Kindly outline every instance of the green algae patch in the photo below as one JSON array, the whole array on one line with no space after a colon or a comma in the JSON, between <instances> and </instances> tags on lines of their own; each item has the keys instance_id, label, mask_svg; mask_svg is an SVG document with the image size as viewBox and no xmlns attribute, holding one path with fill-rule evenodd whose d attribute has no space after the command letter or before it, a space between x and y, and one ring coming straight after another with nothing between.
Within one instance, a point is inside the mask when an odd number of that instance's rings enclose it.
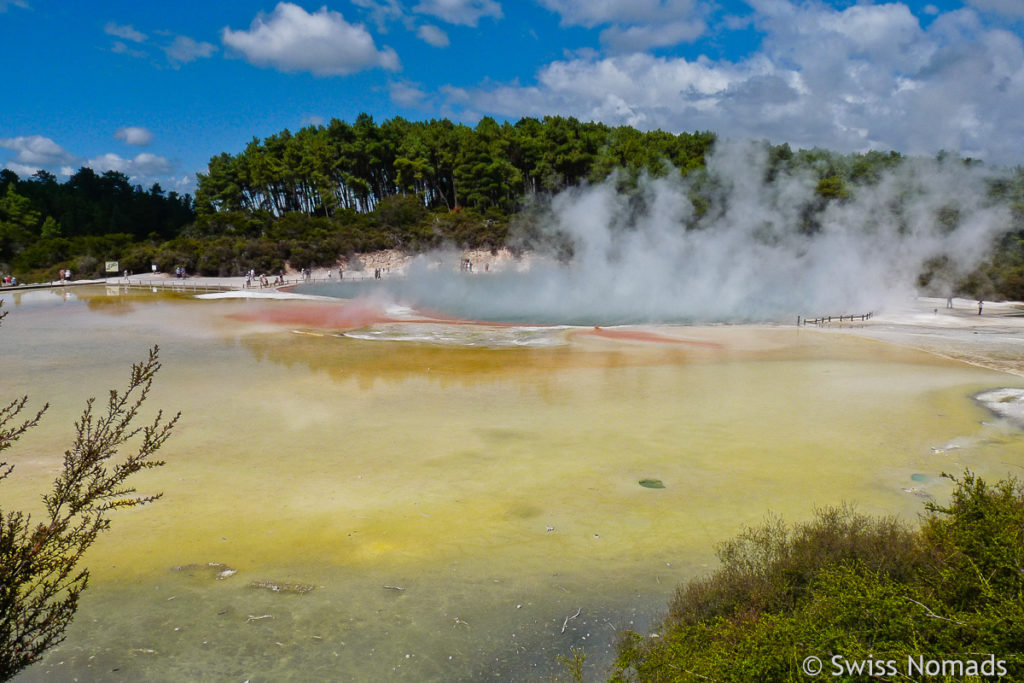
<instances>
[{"instance_id":1,"label":"green algae patch","mask_svg":"<svg viewBox=\"0 0 1024 683\"><path fill-rule=\"evenodd\" d=\"M664 489L665 487L664 483L658 479L642 479L637 483L643 487L653 489Z\"/></svg>"}]
</instances>

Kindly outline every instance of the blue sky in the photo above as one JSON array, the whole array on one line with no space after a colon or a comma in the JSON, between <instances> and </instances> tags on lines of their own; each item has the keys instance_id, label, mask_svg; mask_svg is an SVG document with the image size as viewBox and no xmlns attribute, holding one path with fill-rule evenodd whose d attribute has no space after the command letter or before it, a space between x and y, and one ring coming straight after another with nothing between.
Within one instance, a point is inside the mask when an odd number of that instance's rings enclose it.
<instances>
[{"instance_id":1,"label":"blue sky","mask_svg":"<svg viewBox=\"0 0 1024 683\"><path fill-rule=\"evenodd\" d=\"M303 2L178 0L174 2L68 2L64 0L0 0L0 39L8 56L4 87L0 91L0 164L26 178L41 167L63 178L81 166L126 172L136 182L190 193L211 155L239 152L250 139L339 118L351 121L364 110L380 120L400 115L413 120L446 117L472 125L484 114L513 121L523 116L561 115L672 132L711 130L727 138L753 138L847 151L878 149L933 156L940 148L1003 165L1024 164L1024 0L828 0L326 0Z\"/></svg>"}]
</instances>

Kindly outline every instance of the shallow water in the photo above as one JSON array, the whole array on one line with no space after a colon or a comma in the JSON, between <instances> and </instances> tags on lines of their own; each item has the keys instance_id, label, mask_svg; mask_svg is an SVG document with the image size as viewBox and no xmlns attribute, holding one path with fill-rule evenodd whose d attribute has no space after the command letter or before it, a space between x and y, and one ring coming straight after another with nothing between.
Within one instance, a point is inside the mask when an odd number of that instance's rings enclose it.
<instances>
[{"instance_id":1,"label":"shallow water","mask_svg":"<svg viewBox=\"0 0 1024 683\"><path fill-rule=\"evenodd\" d=\"M94 577L66 643L17 680L528 680L549 676L572 645L585 648L592 677L607 667L617 628L651 628L677 584L714 565L714 544L772 513L805 519L815 507L849 500L866 512L916 516L928 494L941 498L950 490L938 473L970 469L995 478L1024 465L1021 433L987 415L969 396L985 388L1022 385L1018 379L871 341L786 327L645 327L641 334L595 335L588 329L391 322L324 314L324 303L198 299L81 288L66 296L41 291L4 304L11 313L0 330L0 371L7 395L27 392L53 405L46 422L19 445L16 476L4 485L3 506L32 506L53 476L85 398L124 383L129 364L158 342L164 364L151 405L183 411L182 423L163 453L169 464L137 480L141 491L165 493L154 506L117 513L112 529L87 556ZM248 587L251 580L313 585L312 592L297 594ZM238 570L220 581L211 562ZM643 479L661 479L664 489L641 487Z\"/></svg>"}]
</instances>

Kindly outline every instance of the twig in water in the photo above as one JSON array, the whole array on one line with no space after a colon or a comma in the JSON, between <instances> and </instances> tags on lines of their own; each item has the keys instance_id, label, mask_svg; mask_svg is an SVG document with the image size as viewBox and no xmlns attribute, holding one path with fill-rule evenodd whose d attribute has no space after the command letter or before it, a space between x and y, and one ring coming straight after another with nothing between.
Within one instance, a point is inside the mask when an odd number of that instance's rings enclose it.
<instances>
[{"instance_id":1,"label":"twig in water","mask_svg":"<svg viewBox=\"0 0 1024 683\"><path fill-rule=\"evenodd\" d=\"M270 618L272 620L273 616L269 614L259 616L249 615L247 619L247 623Z\"/></svg>"},{"instance_id":2,"label":"twig in water","mask_svg":"<svg viewBox=\"0 0 1024 683\"><path fill-rule=\"evenodd\" d=\"M469 627L469 626L468 622L464 621L460 617L456 616L454 619L453 628L454 628L459 625L465 625L463 626Z\"/></svg>"},{"instance_id":3,"label":"twig in water","mask_svg":"<svg viewBox=\"0 0 1024 683\"><path fill-rule=\"evenodd\" d=\"M579 616L581 612L581 608L579 608L576 613L571 616L567 616L564 621L562 626L561 633L564 633L567 627L568 621L575 619Z\"/></svg>"},{"instance_id":4,"label":"twig in water","mask_svg":"<svg viewBox=\"0 0 1024 683\"><path fill-rule=\"evenodd\" d=\"M386 589L398 591L402 591L406 590L404 587L388 585L384 585L383 588Z\"/></svg>"}]
</instances>

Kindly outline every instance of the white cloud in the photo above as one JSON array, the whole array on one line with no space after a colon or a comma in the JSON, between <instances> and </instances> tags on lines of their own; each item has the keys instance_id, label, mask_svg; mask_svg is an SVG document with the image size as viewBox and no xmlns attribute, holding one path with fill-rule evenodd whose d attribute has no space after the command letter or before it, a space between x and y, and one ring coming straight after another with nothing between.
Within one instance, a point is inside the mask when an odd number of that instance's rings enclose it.
<instances>
[{"instance_id":1,"label":"white cloud","mask_svg":"<svg viewBox=\"0 0 1024 683\"><path fill-rule=\"evenodd\" d=\"M136 49L128 46L128 45L121 41L114 41L111 47L111 51L117 54L124 54L133 57L139 58L148 56L145 51Z\"/></svg>"},{"instance_id":2,"label":"white cloud","mask_svg":"<svg viewBox=\"0 0 1024 683\"><path fill-rule=\"evenodd\" d=\"M115 171L123 173L135 179L141 180L169 174L173 171L173 164L164 157L149 153L141 153L132 159L126 159L114 153L107 153L86 161L83 165L91 168L97 172Z\"/></svg>"},{"instance_id":3,"label":"white cloud","mask_svg":"<svg viewBox=\"0 0 1024 683\"><path fill-rule=\"evenodd\" d=\"M100 173L111 170L124 173L137 182L146 183L171 174L175 168L175 164L162 156L147 152L141 153L132 158L124 158L114 153L102 154L93 158L85 159L72 154L51 139L39 135L0 139L0 147L16 152L15 157L3 165L23 177L29 177L39 170L54 172L66 177L74 174L79 167L86 166ZM149 133L140 127L119 129L118 134L126 131L121 139L140 139Z\"/></svg>"},{"instance_id":4,"label":"white cloud","mask_svg":"<svg viewBox=\"0 0 1024 683\"><path fill-rule=\"evenodd\" d=\"M5 162L4 168L16 173L21 178L28 178L34 175L38 171L42 169L38 166L22 164L14 161Z\"/></svg>"},{"instance_id":5,"label":"white cloud","mask_svg":"<svg viewBox=\"0 0 1024 683\"><path fill-rule=\"evenodd\" d=\"M407 107L419 107L423 105L428 95L416 84L407 82L394 82L389 85L389 94L392 101L400 106Z\"/></svg>"},{"instance_id":6,"label":"white cloud","mask_svg":"<svg viewBox=\"0 0 1024 683\"><path fill-rule=\"evenodd\" d=\"M189 194L194 194L196 189L196 179L194 175L190 174L186 174L178 178L171 178L171 188L180 195Z\"/></svg>"},{"instance_id":7,"label":"white cloud","mask_svg":"<svg viewBox=\"0 0 1024 683\"><path fill-rule=\"evenodd\" d=\"M114 153L107 153L95 158L87 160L84 165L100 173L107 171L115 171L127 173L130 163L130 161Z\"/></svg>"},{"instance_id":8,"label":"white cloud","mask_svg":"<svg viewBox=\"0 0 1024 683\"><path fill-rule=\"evenodd\" d=\"M562 24L582 26L590 28L605 24L616 23L636 24L641 23L658 23L690 18L694 16L697 10L694 0L538 0L542 6L560 15Z\"/></svg>"},{"instance_id":9,"label":"white cloud","mask_svg":"<svg viewBox=\"0 0 1024 683\"><path fill-rule=\"evenodd\" d=\"M74 156L69 153L51 139L43 136L35 135L0 139L0 147L16 152L14 163L32 167L36 170L47 167L70 163L74 160Z\"/></svg>"},{"instance_id":10,"label":"white cloud","mask_svg":"<svg viewBox=\"0 0 1024 683\"><path fill-rule=\"evenodd\" d=\"M600 38L602 45L614 52L639 52L654 47L665 47L693 41L702 35L707 29L704 18L708 8L690 0L539 0L542 5L561 16L561 25L566 26L583 26L589 28L608 25L601 33Z\"/></svg>"},{"instance_id":11,"label":"white cloud","mask_svg":"<svg viewBox=\"0 0 1024 683\"><path fill-rule=\"evenodd\" d=\"M186 36L175 36L171 42L160 47L165 54L170 65L174 68L197 59L211 56L218 48L207 42L200 42ZM148 41L148 36L129 25L120 25L110 21L104 28L104 33L124 40L114 40L110 51L138 58L146 57L150 54L142 49L130 45L125 42L140 44ZM170 32L156 31L159 35L170 36Z\"/></svg>"},{"instance_id":12,"label":"white cloud","mask_svg":"<svg viewBox=\"0 0 1024 683\"><path fill-rule=\"evenodd\" d=\"M515 109L537 116L554 113L575 115L587 120L598 120L611 124L624 124L645 128L668 127L667 121L678 116L678 108L682 102L689 108L703 108L743 76L728 69L715 67L705 61L689 62L685 60L658 58L644 53L592 60L578 59L553 63L539 73L537 87L504 86L490 91L448 91L448 95L484 111L511 115Z\"/></svg>"},{"instance_id":13,"label":"white cloud","mask_svg":"<svg viewBox=\"0 0 1024 683\"><path fill-rule=\"evenodd\" d=\"M608 123L677 131L712 130L725 137L767 139L803 146L818 145L840 150L895 149L906 153L931 155L942 149L999 163L1022 163L1024 151L1024 44L1017 33L987 25L970 9L939 14L925 29L903 4L855 5L842 10L821 4L773 0L747 0L756 9L755 28L764 35L760 50L736 62L709 59L659 58L646 54L568 57L539 69L535 84L485 85L475 89L441 89L450 107L505 116L561 114ZM547 6L557 6L576 22L627 16L630 5L608 1L591 4L544 0Z\"/></svg>"},{"instance_id":14,"label":"white cloud","mask_svg":"<svg viewBox=\"0 0 1024 683\"><path fill-rule=\"evenodd\" d=\"M967 0L969 5L983 11L988 11L1013 17L1024 17L1024 3L1020 0Z\"/></svg>"},{"instance_id":15,"label":"white cloud","mask_svg":"<svg viewBox=\"0 0 1024 683\"><path fill-rule=\"evenodd\" d=\"M406 19L406 12L399 0L351 0L352 4L368 11L369 18L374 24L379 32L386 32L387 26L391 21L401 21Z\"/></svg>"},{"instance_id":16,"label":"white cloud","mask_svg":"<svg viewBox=\"0 0 1024 683\"><path fill-rule=\"evenodd\" d=\"M798 8L788 3L768 3L763 0L753 0L767 9L757 18L761 28L767 32L765 39L772 56L799 59L804 67L813 66L813 59L824 59L829 66L839 61L866 59L884 70L892 68L915 69L933 48L931 41L927 41L916 17L903 4L859 5L840 11L825 7Z\"/></svg>"},{"instance_id":17,"label":"white cloud","mask_svg":"<svg viewBox=\"0 0 1024 683\"><path fill-rule=\"evenodd\" d=\"M444 31L432 25L421 25L417 31L417 36L432 46L440 48L447 47L450 43L448 36Z\"/></svg>"},{"instance_id":18,"label":"white cloud","mask_svg":"<svg viewBox=\"0 0 1024 683\"><path fill-rule=\"evenodd\" d=\"M601 43L616 52L639 52L654 47L670 46L694 41L705 32L706 26L703 21L677 21L661 24L638 25L626 27L612 26L602 31L600 35Z\"/></svg>"},{"instance_id":19,"label":"white cloud","mask_svg":"<svg viewBox=\"0 0 1024 683\"><path fill-rule=\"evenodd\" d=\"M363 26L348 23L341 14L323 7L312 15L293 3L280 2L270 15L260 14L253 21L248 31L234 31L227 27L222 30L222 42L243 54L249 62L259 66L269 66L282 71L309 71L319 76L347 75L366 69L379 67L396 71L400 68L398 56L390 47L378 51L372 37Z\"/></svg>"},{"instance_id":20,"label":"white cloud","mask_svg":"<svg viewBox=\"0 0 1024 683\"><path fill-rule=\"evenodd\" d=\"M6 12L8 8L13 6L22 8L26 9L30 7L25 0L0 0L0 12Z\"/></svg>"},{"instance_id":21,"label":"white cloud","mask_svg":"<svg viewBox=\"0 0 1024 683\"><path fill-rule=\"evenodd\" d=\"M131 161L129 169L129 175L152 176L170 174L173 169L173 164L164 157L150 153L141 153L135 156Z\"/></svg>"},{"instance_id":22,"label":"white cloud","mask_svg":"<svg viewBox=\"0 0 1024 683\"><path fill-rule=\"evenodd\" d=\"M415 13L426 14L439 18L448 23L458 25L476 26L481 18L490 17L495 20L501 19L503 15L500 4L494 0L422 0L412 8Z\"/></svg>"},{"instance_id":23,"label":"white cloud","mask_svg":"<svg viewBox=\"0 0 1024 683\"><path fill-rule=\"evenodd\" d=\"M145 146L150 144L153 138L153 134L145 128L134 126L127 126L119 129L115 132L114 137L119 140L127 144L135 146Z\"/></svg>"},{"instance_id":24,"label":"white cloud","mask_svg":"<svg viewBox=\"0 0 1024 683\"><path fill-rule=\"evenodd\" d=\"M143 33L135 29L130 25L120 25L113 22L108 22L104 27L104 32L110 35L134 42L139 43L143 42L147 40L147 36Z\"/></svg>"},{"instance_id":25,"label":"white cloud","mask_svg":"<svg viewBox=\"0 0 1024 683\"><path fill-rule=\"evenodd\" d=\"M429 15L450 24L476 27L482 17L503 18L501 7L495 0L421 0L410 9L400 0L351 0L352 4L363 9L369 21L373 22L379 32L386 33L390 24L397 23L410 32L415 32L418 38L435 47L442 48L450 45L450 39L445 31L432 24L421 24L415 15Z\"/></svg>"},{"instance_id":26,"label":"white cloud","mask_svg":"<svg viewBox=\"0 0 1024 683\"><path fill-rule=\"evenodd\" d=\"M163 48L171 64L178 65L191 62L199 58L203 58L211 56L217 49L217 47L207 42L200 42L186 36L176 36L170 45Z\"/></svg>"}]
</instances>

